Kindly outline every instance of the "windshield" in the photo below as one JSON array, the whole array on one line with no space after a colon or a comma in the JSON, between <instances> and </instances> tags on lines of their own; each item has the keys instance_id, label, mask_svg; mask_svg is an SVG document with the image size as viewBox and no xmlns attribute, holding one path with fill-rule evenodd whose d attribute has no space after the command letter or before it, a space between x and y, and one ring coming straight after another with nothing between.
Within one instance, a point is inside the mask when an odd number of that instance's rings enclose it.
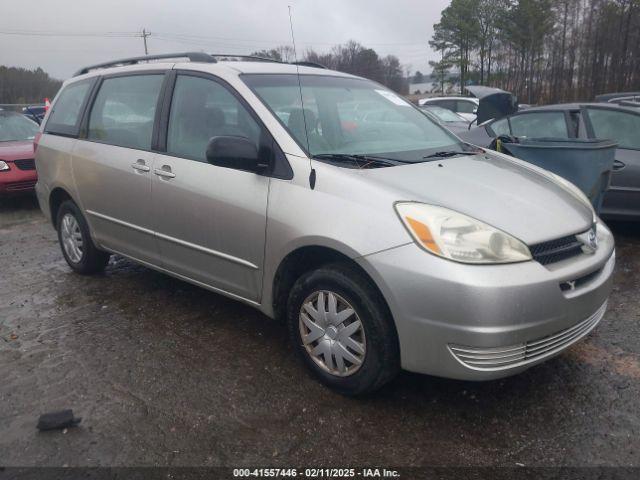
<instances>
[{"instance_id":1,"label":"windshield","mask_svg":"<svg viewBox=\"0 0 640 480\"><path fill-rule=\"evenodd\" d=\"M445 108L436 106L430 106L426 107L422 107L427 111L433 113L439 120L446 123L459 122L465 122L465 119L454 112Z\"/></svg>"},{"instance_id":2,"label":"windshield","mask_svg":"<svg viewBox=\"0 0 640 480\"><path fill-rule=\"evenodd\" d=\"M40 127L36 123L26 118L22 114L11 112L0 112L0 142L27 140L33 140L35 135Z\"/></svg>"},{"instance_id":3,"label":"windshield","mask_svg":"<svg viewBox=\"0 0 640 480\"><path fill-rule=\"evenodd\" d=\"M444 150L464 150L465 146L459 139L396 94L373 82L362 79L315 75L300 75L299 79L302 90L302 102L297 74L243 74L242 79L275 115L302 147L312 156L325 155L373 155L403 162L413 162L424 161L425 156Z\"/></svg>"}]
</instances>

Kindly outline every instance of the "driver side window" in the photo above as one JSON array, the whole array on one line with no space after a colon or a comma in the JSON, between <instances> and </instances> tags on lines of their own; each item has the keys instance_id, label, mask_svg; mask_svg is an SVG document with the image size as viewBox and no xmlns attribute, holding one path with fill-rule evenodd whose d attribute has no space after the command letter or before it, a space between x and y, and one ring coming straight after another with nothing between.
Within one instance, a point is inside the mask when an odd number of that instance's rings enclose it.
<instances>
[{"instance_id":1,"label":"driver side window","mask_svg":"<svg viewBox=\"0 0 640 480\"><path fill-rule=\"evenodd\" d=\"M261 129L259 125L235 96L226 88L214 80L188 75L178 75L175 86L170 110L167 143L167 153L199 161L206 162L206 150L209 140L216 136L235 136L244 137L252 141L259 148Z\"/></svg>"}]
</instances>

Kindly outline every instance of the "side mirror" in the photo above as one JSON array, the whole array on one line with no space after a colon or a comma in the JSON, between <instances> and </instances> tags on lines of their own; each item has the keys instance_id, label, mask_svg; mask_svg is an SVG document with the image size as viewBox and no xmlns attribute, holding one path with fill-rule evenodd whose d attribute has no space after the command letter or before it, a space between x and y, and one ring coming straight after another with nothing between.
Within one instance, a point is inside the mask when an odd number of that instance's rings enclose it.
<instances>
[{"instance_id":1,"label":"side mirror","mask_svg":"<svg viewBox=\"0 0 640 480\"><path fill-rule=\"evenodd\" d=\"M206 153L206 158L208 162L214 165L257 173L263 173L268 169L269 164L261 160L258 150L254 142L245 137L235 136L217 136L211 138L207 144Z\"/></svg>"}]
</instances>

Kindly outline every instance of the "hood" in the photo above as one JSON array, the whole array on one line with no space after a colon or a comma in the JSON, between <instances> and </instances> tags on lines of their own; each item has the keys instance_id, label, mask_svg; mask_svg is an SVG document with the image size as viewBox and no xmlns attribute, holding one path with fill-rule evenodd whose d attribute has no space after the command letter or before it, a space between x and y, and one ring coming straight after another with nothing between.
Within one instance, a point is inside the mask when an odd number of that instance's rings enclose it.
<instances>
[{"instance_id":1,"label":"hood","mask_svg":"<svg viewBox=\"0 0 640 480\"><path fill-rule=\"evenodd\" d=\"M492 154L481 154L402 166L369 170L371 180L378 182L388 189L392 189L398 201L416 201L447 208L467 215L507 232L529 245L588 230L593 221L591 209L540 170L527 166L519 161Z\"/></svg>"},{"instance_id":2,"label":"hood","mask_svg":"<svg viewBox=\"0 0 640 480\"><path fill-rule=\"evenodd\" d=\"M517 112L518 108L517 100L515 96L509 92L497 88L482 86L467 86L466 90L479 99L479 105L477 111L477 124L479 125L488 120L501 118Z\"/></svg>"},{"instance_id":3,"label":"hood","mask_svg":"<svg viewBox=\"0 0 640 480\"><path fill-rule=\"evenodd\" d=\"M27 140L25 141L16 141L0 142L0 160L9 161L34 158L33 140Z\"/></svg>"},{"instance_id":4,"label":"hood","mask_svg":"<svg viewBox=\"0 0 640 480\"><path fill-rule=\"evenodd\" d=\"M451 122L443 123L442 125L446 128L454 133L461 133L469 130L469 124L461 121L462 122Z\"/></svg>"}]
</instances>

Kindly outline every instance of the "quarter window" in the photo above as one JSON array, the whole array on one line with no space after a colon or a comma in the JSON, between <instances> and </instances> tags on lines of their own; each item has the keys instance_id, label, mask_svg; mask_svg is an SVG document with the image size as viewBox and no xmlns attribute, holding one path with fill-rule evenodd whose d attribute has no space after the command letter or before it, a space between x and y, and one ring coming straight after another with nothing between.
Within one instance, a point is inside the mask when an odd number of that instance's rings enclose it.
<instances>
[{"instance_id":1,"label":"quarter window","mask_svg":"<svg viewBox=\"0 0 640 480\"><path fill-rule=\"evenodd\" d=\"M81 111L90 88L93 82L93 79L70 84L63 89L55 102L46 125L46 133L69 135L77 135L80 121Z\"/></svg>"},{"instance_id":2,"label":"quarter window","mask_svg":"<svg viewBox=\"0 0 640 480\"><path fill-rule=\"evenodd\" d=\"M178 75L176 82L170 112L167 142L167 152L174 155L201 161L206 161L206 147L211 137L228 135L245 137L252 141L259 149L261 128L237 98L226 88L217 82L200 77L184 75Z\"/></svg>"},{"instance_id":3,"label":"quarter window","mask_svg":"<svg viewBox=\"0 0 640 480\"><path fill-rule=\"evenodd\" d=\"M569 138L564 112L537 112L512 116L510 119L512 135L518 137L541 138Z\"/></svg>"},{"instance_id":4,"label":"quarter window","mask_svg":"<svg viewBox=\"0 0 640 480\"><path fill-rule=\"evenodd\" d=\"M457 107L456 111L460 113L466 113L473 114L475 109L477 109L477 105L474 102L462 100L459 100L455 103L457 103Z\"/></svg>"},{"instance_id":5,"label":"quarter window","mask_svg":"<svg viewBox=\"0 0 640 480\"><path fill-rule=\"evenodd\" d=\"M640 149L640 115L618 111L594 108L587 110L596 138L603 139L612 139L618 142L620 148Z\"/></svg>"},{"instance_id":6,"label":"quarter window","mask_svg":"<svg viewBox=\"0 0 640 480\"><path fill-rule=\"evenodd\" d=\"M94 103L89 120L88 133L88 139L119 146L144 150L150 150L155 115L158 98L164 76L160 74L152 75L139 75L124 77L107 78L103 82Z\"/></svg>"}]
</instances>

